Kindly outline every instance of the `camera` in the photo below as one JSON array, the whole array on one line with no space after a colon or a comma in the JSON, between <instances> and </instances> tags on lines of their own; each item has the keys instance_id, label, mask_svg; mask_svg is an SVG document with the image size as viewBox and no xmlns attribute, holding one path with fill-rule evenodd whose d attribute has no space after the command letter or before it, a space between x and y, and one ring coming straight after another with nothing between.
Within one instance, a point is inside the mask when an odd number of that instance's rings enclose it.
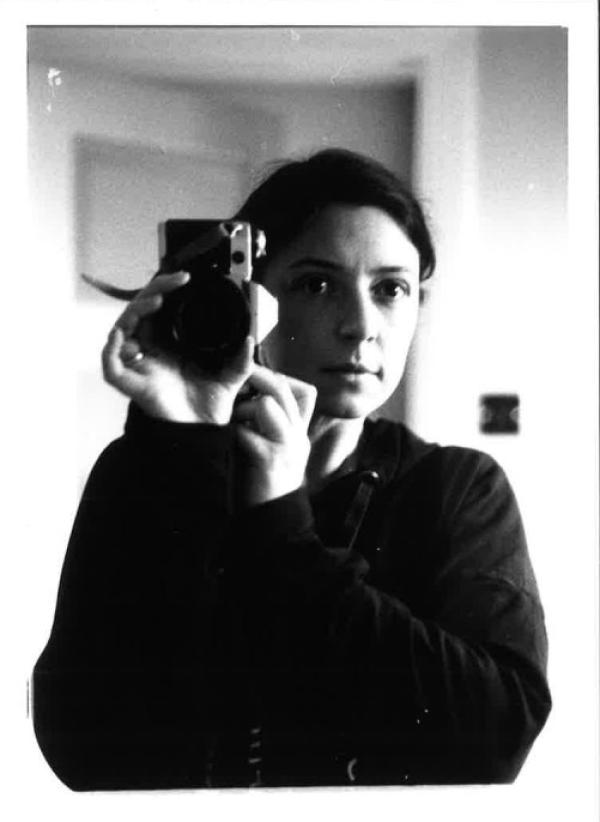
<instances>
[{"instance_id":1,"label":"camera","mask_svg":"<svg viewBox=\"0 0 600 822\"><path fill-rule=\"evenodd\" d=\"M248 335L252 336L256 344L255 357L260 362L260 344L277 323L278 308L277 301L266 288L252 280L254 264L266 255L266 240L264 232L243 221L224 220L171 219L159 224L159 252L161 260L157 275L186 271L191 275L188 283L163 297L163 303L157 314L141 322L137 336L146 348L164 352L179 359L182 363L194 365L207 372L218 373L235 357ZM83 273L82 280L103 293L119 299L130 300L142 289L124 289Z\"/></svg>"},{"instance_id":2,"label":"camera","mask_svg":"<svg viewBox=\"0 0 600 822\"><path fill-rule=\"evenodd\" d=\"M251 279L255 262L266 255L266 239L263 232L246 222L236 221L170 219L159 225L159 237L161 260L159 273L190 272L189 283L165 296L160 310L152 319L152 340L161 350L180 357L182 361L193 364L208 372L218 372L227 365L240 349L249 333L258 345L277 323L277 301L263 286Z\"/></svg>"}]
</instances>

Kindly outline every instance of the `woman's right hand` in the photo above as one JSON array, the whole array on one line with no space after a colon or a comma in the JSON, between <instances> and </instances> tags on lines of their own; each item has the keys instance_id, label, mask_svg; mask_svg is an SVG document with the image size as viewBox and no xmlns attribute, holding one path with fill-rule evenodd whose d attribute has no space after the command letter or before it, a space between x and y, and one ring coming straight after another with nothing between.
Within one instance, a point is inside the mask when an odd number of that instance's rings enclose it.
<instances>
[{"instance_id":1,"label":"woman's right hand","mask_svg":"<svg viewBox=\"0 0 600 822\"><path fill-rule=\"evenodd\" d=\"M219 373L218 378L203 373L196 367L182 363L175 358L145 345L142 324L160 309L164 296L188 283L190 275L185 272L156 276L128 305L113 327L102 353L103 374L106 381L131 399L149 416L179 422L198 422L224 425L230 422L235 398L252 370L253 340L249 337L233 362Z\"/></svg>"}]
</instances>

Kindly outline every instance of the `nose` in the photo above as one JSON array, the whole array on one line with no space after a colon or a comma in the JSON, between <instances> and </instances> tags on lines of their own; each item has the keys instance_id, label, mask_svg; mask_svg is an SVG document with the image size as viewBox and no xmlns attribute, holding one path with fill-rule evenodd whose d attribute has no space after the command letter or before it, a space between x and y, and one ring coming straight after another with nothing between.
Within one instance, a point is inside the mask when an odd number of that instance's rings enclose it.
<instances>
[{"instance_id":1,"label":"nose","mask_svg":"<svg viewBox=\"0 0 600 822\"><path fill-rule=\"evenodd\" d=\"M376 338L379 330L378 322L379 318L378 312L369 295L359 292L347 294L340 308L340 315L338 327L338 333L341 338L355 342L369 341Z\"/></svg>"}]
</instances>

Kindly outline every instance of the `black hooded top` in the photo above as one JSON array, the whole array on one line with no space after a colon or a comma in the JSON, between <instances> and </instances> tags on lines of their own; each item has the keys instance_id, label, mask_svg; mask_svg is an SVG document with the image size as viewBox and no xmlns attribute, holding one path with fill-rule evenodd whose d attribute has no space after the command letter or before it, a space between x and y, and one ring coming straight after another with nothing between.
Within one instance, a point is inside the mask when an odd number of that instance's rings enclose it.
<instances>
[{"instance_id":1,"label":"black hooded top","mask_svg":"<svg viewBox=\"0 0 600 822\"><path fill-rule=\"evenodd\" d=\"M132 405L124 434L103 452L86 485L64 563L52 634L34 669L34 727L42 751L59 778L74 790L262 786L480 783L513 781L552 705L545 676L547 647L544 620L515 497L501 468L488 456L474 450L426 444L401 424L367 421L356 453L326 485L310 496L304 488L244 512L236 506L237 461L232 428L151 420Z\"/></svg>"}]
</instances>

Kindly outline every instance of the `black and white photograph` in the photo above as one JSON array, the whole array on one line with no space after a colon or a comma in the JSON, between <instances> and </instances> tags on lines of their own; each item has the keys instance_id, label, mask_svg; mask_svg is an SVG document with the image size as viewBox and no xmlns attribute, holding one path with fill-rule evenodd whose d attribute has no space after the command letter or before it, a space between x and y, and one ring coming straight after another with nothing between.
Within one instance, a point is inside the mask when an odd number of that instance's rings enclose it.
<instances>
[{"instance_id":1,"label":"black and white photograph","mask_svg":"<svg viewBox=\"0 0 600 822\"><path fill-rule=\"evenodd\" d=\"M412 819L455 818L592 818L598 801L598 324L597 161L588 115L598 96L575 100L585 69L572 50L598 49L584 15L561 15L562 4L528 4L548 13L526 16L526 3L492 4L515 15L420 19L399 11L376 18L191 19L28 19L23 35L26 91L19 110L25 125L26 240L8 241L23 284L8 342L25 407L11 411L23 426L14 486L27 589L17 671L27 711L20 724L20 781L64 818L124 818L129 813L215 818L387 813Z\"/></svg>"}]
</instances>

